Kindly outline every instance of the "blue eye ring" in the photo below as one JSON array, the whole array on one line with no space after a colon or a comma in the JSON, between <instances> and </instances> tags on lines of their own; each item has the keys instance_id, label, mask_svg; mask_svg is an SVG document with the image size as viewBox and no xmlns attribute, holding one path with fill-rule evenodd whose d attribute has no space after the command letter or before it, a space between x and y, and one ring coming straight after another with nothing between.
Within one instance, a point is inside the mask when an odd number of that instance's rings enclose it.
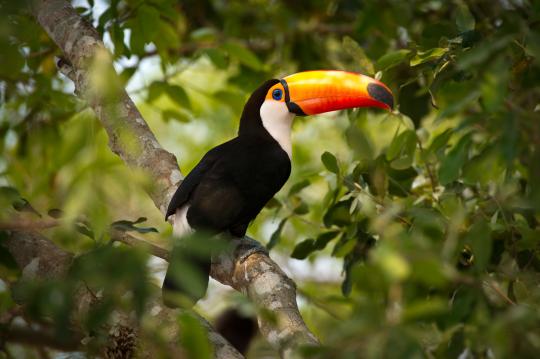
<instances>
[{"instance_id":1,"label":"blue eye ring","mask_svg":"<svg viewBox=\"0 0 540 359\"><path fill-rule=\"evenodd\" d=\"M283 91L280 89L274 89L272 93L272 98L277 101L281 100L283 95Z\"/></svg>"}]
</instances>

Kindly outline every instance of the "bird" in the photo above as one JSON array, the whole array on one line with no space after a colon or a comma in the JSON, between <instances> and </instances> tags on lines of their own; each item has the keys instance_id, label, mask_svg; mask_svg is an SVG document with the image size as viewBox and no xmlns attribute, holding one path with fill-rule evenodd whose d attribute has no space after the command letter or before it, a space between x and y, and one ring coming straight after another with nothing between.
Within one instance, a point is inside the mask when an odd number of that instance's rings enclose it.
<instances>
[{"instance_id":1,"label":"bird","mask_svg":"<svg viewBox=\"0 0 540 359\"><path fill-rule=\"evenodd\" d=\"M282 78L267 80L253 92L247 101L242 112L236 137L209 150L181 183L169 203L165 218L173 217L173 234L177 238L201 231L211 234L223 234L234 237L244 237L248 227L265 205L282 187L290 176L292 154L291 133L293 121L296 116L305 116L358 107L371 107L393 110L393 96L391 90L380 81L359 73L335 70L315 70L299 72ZM168 306L191 306L204 296L207 290L212 252L200 250L200 238L191 240L196 245L190 247L188 240L179 241L180 245L173 249L162 288L164 301ZM187 304L178 304L177 295L188 299ZM192 280L194 275L199 275L200 281ZM194 266L198 271L189 270Z\"/></svg>"}]
</instances>

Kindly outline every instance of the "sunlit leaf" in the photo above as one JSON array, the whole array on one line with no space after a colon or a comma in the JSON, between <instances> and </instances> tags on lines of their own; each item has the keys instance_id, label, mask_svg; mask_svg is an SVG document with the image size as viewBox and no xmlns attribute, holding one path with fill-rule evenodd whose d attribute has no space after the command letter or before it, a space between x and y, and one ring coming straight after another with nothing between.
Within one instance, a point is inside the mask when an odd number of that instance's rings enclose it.
<instances>
[{"instance_id":1,"label":"sunlit leaf","mask_svg":"<svg viewBox=\"0 0 540 359\"><path fill-rule=\"evenodd\" d=\"M211 359L213 356L208 336L208 332L204 326L200 323L192 313L186 312L181 312L178 317L178 322L181 329L180 332L180 342L190 358Z\"/></svg>"},{"instance_id":2,"label":"sunlit leaf","mask_svg":"<svg viewBox=\"0 0 540 359\"><path fill-rule=\"evenodd\" d=\"M153 232L157 233L159 231L155 228L151 227L139 227L135 225L145 222L148 219L144 217L139 217L136 221L123 220L119 220L112 223L110 226L116 230L128 232L131 231L135 231L139 233L144 233Z\"/></svg>"},{"instance_id":3,"label":"sunlit leaf","mask_svg":"<svg viewBox=\"0 0 540 359\"><path fill-rule=\"evenodd\" d=\"M186 92L181 86L177 85L171 85L169 84L166 88L166 92L169 97L178 105L183 108L189 109L191 106L189 98Z\"/></svg>"},{"instance_id":4,"label":"sunlit leaf","mask_svg":"<svg viewBox=\"0 0 540 359\"><path fill-rule=\"evenodd\" d=\"M398 169L404 169L410 167L414 159L414 155L416 147L417 142L416 133L412 130L408 130L403 132L396 136L390 145L386 153L386 158L390 163L391 167Z\"/></svg>"},{"instance_id":5,"label":"sunlit leaf","mask_svg":"<svg viewBox=\"0 0 540 359\"><path fill-rule=\"evenodd\" d=\"M394 52L388 53L379 58L376 63L375 67L377 71L386 70L399 64L403 62L411 55L411 50L402 49Z\"/></svg>"},{"instance_id":6,"label":"sunlit leaf","mask_svg":"<svg viewBox=\"0 0 540 359\"><path fill-rule=\"evenodd\" d=\"M466 243L470 244L473 253L475 257L475 266L479 272L480 272L487 268L490 258L492 252L492 248L491 231L488 225L483 221L478 221L471 227L468 233L465 238Z\"/></svg>"},{"instance_id":7,"label":"sunlit leaf","mask_svg":"<svg viewBox=\"0 0 540 359\"><path fill-rule=\"evenodd\" d=\"M331 153L327 151L323 153L321 157L321 161L322 161L327 170L335 174L339 174L340 172L338 162L335 156Z\"/></svg>"},{"instance_id":8,"label":"sunlit leaf","mask_svg":"<svg viewBox=\"0 0 540 359\"><path fill-rule=\"evenodd\" d=\"M468 154L468 150L471 144L471 140L469 135L468 135L461 138L459 142L449 151L446 157L442 160L438 175L440 182L444 185L449 183L453 181L458 178L461 169L465 163L467 159Z\"/></svg>"},{"instance_id":9,"label":"sunlit leaf","mask_svg":"<svg viewBox=\"0 0 540 359\"><path fill-rule=\"evenodd\" d=\"M315 240L313 239L306 239L296 245L292 253L291 252L291 257L297 259L304 259L316 249L315 244Z\"/></svg>"},{"instance_id":10,"label":"sunlit leaf","mask_svg":"<svg viewBox=\"0 0 540 359\"><path fill-rule=\"evenodd\" d=\"M410 60L410 65L413 66L417 66L424 63L440 59L443 56L447 53L449 49L445 48L434 48L429 50L421 52L417 52L415 56Z\"/></svg>"},{"instance_id":11,"label":"sunlit leaf","mask_svg":"<svg viewBox=\"0 0 540 359\"><path fill-rule=\"evenodd\" d=\"M294 195L298 193L304 189L304 188L308 187L311 183L308 179L305 179L301 181L294 184L290 189L288 195L289 197Z\"/></svg>"},{"instance_id":12,"label":"sunlit leaf","mask_svg":"<svg viewBox=\"0 0 540 359\"><path fill-rule=\"evenodd\" d=\"M229 41L222 45L222 49L226 51L232 57L241 63L255 70L261 70L264 65L259 59L253 52L243 45L237 42Z\"/></svg>"},{"instance_id":13,"label":"sunlit leaf","mask_svg":"<svg viewBox=\"0 0 540 359\"><path fill-rule=\"evenodd\" d=\"M367 56L365 52L362 48L355 40L348 36L343 37L343 46L344 50L350 54L355 60L357 62L361 72L367 75L372 75L376 72L373 64Z\"/></svg>"},{"instance_id":14,"label":"sunlit leaf","mask_svg":"<svg viewBox=\"0 0 540 359\"><path fill-rule=\"evenodd\" d=\"M466 4L461 4L457 8L456 23L458 30L461 32L472 30L475 28L475 19L469 10Z\"/></svg>"},{"instance_id":15,"label":"sunlit leaf","mask_svg":"<svg viewBox=\"0 0 540 359\"><path fill-rule=\"evenodd\" d=\"M279 224L275 231L273 232L269 241L266 246L267 249L270 250L277 244L279 243L283 229L288 219L287 217L283 219L282 219Z\"/></svg>"}]
</instances>

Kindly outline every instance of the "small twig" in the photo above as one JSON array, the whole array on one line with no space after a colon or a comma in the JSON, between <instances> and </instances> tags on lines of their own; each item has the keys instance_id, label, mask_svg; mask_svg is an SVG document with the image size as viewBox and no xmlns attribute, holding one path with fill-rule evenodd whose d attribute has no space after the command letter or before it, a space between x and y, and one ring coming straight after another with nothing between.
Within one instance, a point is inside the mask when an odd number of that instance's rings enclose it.
<instances>
[{"instance_id":1,"label":"small twig","mask_svg":"<svg viewBox=\"0 0 540 359\"><path fill-rule=\"evenodd\" d=\"M294 212L294 210L287 201L283 202L285 208L289 211L289 217L291 216L296 218L305 224L310 225L308 226L316 227L322 229L328 229L323 225L321 224L307 219L303 217L299 214Z\"/></svg>"},{"instance_id":2,"label":"small twig","mask_svg":"<svg viewBox=\"0 0 540 359\"><path fill-rule=\"evenodd\" d=\"M512 305L516 305L516 303L500 290L497 285L491 282L486 280L484 283L502 298L509 304Z\"/></svg>"},{"instance_id":3,"label":"small twig","mask_svg":"<svg viewBox=\"0 0 540 359\"><path fill-rule=\"evenodd\" d=\"M55 334L45 330L37 330L15 326L8 329L0 335L1 339L7 342L11 342L25 344L37 347L47 347L67 351L73 351L78 349L81 347L80 340L81 339L76 333L72 333L73 337L69 339L60 339Z\"/></svg>"},{"instance_id":4,"label":"small twig","mask_svg":"<svg viewBox=\"0 0 540 359\"><path fill-rule=\"evenodd\" d=\"M359 192L363 193L380 206L384 209L386 209L386 204L365 190L356 182L349 181L349 184L353 185L358 191ZM405 218L401 216L396 214L395 217L397 219L404 224L409 225L407 226L412 226L411 222ZM346 179L343 180L346 181Z\"/></svg>"},{"instance_id":5,"label":"small twig","mask_svg":"<svg viewBox=\"0 0 540 359\"><path fill-rule=\"evenodd\" d=\"M426 167L426 170L430 179L431 186L432 188L433 194L435 194L437 185L438 184L437 182L430 163L425 155L425 151L422 144L420 139L417 133L415 132L419 149L420 151ZM435 200L435 201L439 202L436 196L432 196Z\"/></svg>"},{"instance_id":6,"label":"small twig","mask_svg":"<svg viewBox=\"0 0 540 359\"><path fill-rule=\"evenodd\" d=\"M154 256L161 258L167 261L169 261L170 254L169 251L145 240L131 236L131 235L125 232L114 230L111 236L112 240L126 244L137 248L141 248L147 251Z\"/></svg>"},{"instance_id":7,"label":"small twig","mask_svg":"<svg viewBox=\"0 0 540 359\"><path fill-rule=\"evenodd\" d=\"M11 221L6 221L0 222L0 230L39 230L46 229L58 226L62 223L59 220L55 219L30 220L25 218L18 218Z\"/></svg>"},{"instance_id":8,"label":"small twig","mask_svg":"<svg viewBox=\"0 0 540 359\"><path fill-rule=\"evenodd\" d=\"M334 318L338 320L345 320L346 318L340 314L339 314L332 309L331 309L321 301L315 298L308 293L304 290L300 288L297 288L297 290L298 294L302 296L316 307L320 309L328 314Z\"/></svg>"}]
</instances>

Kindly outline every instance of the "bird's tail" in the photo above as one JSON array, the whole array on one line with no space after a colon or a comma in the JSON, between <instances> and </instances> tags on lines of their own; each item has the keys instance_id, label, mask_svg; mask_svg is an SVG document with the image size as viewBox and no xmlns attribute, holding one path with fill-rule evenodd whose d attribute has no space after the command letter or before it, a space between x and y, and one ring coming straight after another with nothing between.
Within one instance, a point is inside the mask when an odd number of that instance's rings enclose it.
<instances>
[{"instance_id":1,"label":"bird's tail","mask_svg":"<svg viewBox=\"0 0 540 359\"><path fill-rule=\"evenodd\" d=\"M193 235L182 239L173 249L171 253L169 264L162 288L163 303L170 307L177 307L190 308L200 299L205 296L207 290L211 265L211 254L206 245L203 249L201 241L197 241Z\"/></svg>"}]
</instances>

